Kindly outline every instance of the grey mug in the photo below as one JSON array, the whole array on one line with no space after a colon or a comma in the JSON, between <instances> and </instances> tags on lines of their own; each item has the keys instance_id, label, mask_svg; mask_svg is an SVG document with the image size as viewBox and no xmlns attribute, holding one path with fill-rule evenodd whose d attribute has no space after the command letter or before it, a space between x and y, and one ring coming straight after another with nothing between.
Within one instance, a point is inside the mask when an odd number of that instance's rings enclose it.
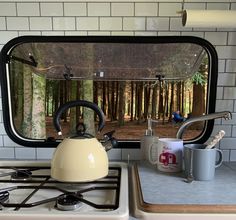
<instances>
[{"instance_id":1,"label":"grey mug","mask_svg":"<svg viewBox=\"0 0 236 220\"><path fill-rule=\"evenodd\" d=\"M215 173L215 168L219 167L222 164L223 160L223 154L221 150L216 148L206 149L205 149L207 145L203 144L185 144L184 147L184 163L185 175L187 176L191 173L193 176L194 180L210 180L214 179ZM217 154L218 153L218 159L216 162Z\"/></svg>"}]
</instances>

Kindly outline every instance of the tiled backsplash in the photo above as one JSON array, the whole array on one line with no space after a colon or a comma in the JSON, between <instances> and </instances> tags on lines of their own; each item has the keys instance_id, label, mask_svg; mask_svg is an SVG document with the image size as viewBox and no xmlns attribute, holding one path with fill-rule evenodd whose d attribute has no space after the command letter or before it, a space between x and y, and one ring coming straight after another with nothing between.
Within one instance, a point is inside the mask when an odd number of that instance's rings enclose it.
<instances>
[{"instance_id":1,"label":"tiled backsplash","mask_svg":"<svg viewBox=\"0 0 236 220\"><path fill-rule=\"evenodd\" d=\"M155 1L150 0L147 2L139 0L112 0L108 1L90 0L89 1L75 0L43 0L39 1L33 0L8 0L0 2L0 50L6 42L15 37L25 35L127 35L131 36L142 35L150 35L154 36L169 35L190 35L204 38L211 42L216 48L219 58L219 73L217 95L216 111L227 110L233 112L233 119L229 121L216 120L216 123L213 134L223 128L226 132L226 137L220 142L220 147L224 152L224 160L236 160L236 27L232 29L200 28L195 29L182 27L180 15L175 12L181 10L183 1L177 0L165 0ZM51 157L53 149L43 149L27 148L19 146L10 140L4 129L2 121L2 104L0 99L0 159L47 159ZM229 0L224 2L220 0L185 0L184 9L203 9L236 10L236 1ZM108 152L110 159L115 160L140 159L140 153L138 149L115 149Z\"/></svg>"}]
</instances>

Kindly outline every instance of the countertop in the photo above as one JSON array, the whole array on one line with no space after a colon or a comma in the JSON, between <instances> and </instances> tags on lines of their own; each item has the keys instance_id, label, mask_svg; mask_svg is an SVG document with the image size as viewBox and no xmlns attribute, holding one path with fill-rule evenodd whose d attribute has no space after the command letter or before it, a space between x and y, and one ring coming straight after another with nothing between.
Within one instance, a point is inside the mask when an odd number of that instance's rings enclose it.
<instances>
[{"instance_id":1,"label":"countertop","mask_svg":"<svg viewBox=\"0 0 236 220\"><path fill-rule=\"evenodd\" d=\"M161 216L165 219L175 219L176 214L183 219L190 219L188 218L198 219L201 215L201 219L236 219L236 162L226 163L225 161L216 171L214 180L208 181L194 181L191 183L187 183L183 172L177 173L166 173L158 171L156 167L147 163L149 162L136 162L130 166L130 183L132 186L130 190L131 192L131 211L132 209L130 220L135 216L141 217L139 219L154 219Z\"/></svg>"},{"instance_id":2,"label":"countertop","mask_svg":"<svg viewBox=\"0 0 236 220\"><path fill-rule=\"evenodd\" d=\"M191 183L186 183L185 178L183 173L166 173L158 171L155 166L153 166L146 162L139 162L137 165L143 196L144 201L151 204L209 204L226 205L224 204L236 205L236 162L228 163L223 163L220 167L216 169L215 176L214 180L208 181L194 181Z\"/></svg>"}]
</instances>

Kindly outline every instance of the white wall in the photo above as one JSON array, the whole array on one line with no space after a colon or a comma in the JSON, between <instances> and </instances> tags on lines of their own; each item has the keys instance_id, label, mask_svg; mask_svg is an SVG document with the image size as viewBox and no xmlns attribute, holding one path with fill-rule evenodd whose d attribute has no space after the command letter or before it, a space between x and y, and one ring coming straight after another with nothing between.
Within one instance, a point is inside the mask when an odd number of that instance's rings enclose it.
<instances>
[{"instance_id":1,"label":"white wall","mask_svg":"<svg viewBox=\"0 0 236 220\"><path fill-rule=\"evenodd\" d=\"M224 150L224 160L236 160L236 27L233 29L218 29L214 28L200 29L182 28L180 15L175 12L181 10L183 1L175 0L148 1L134 0L124 0L120 1L114 0L107 1L93 0L94 1L70 0L59 1L53 0L25 0L21 1L17 0L0 1L0 49L8 41L15 37L25 35L128 35L132 36L145 35L159 36L164 35L187 35L198 36L206 39L212 43L216 48L219 58L219 76L217 92L216 111L227 110L233 112L233 120L229 121L216 120L216 125L213 134L223 128L226 132L226 137L220 142L220 148ZM19 146L12 142L6 134L2 122L2 108L0 99L0 158L5 159L43 159L51 157L53 149L44 149L26 148ZM221 0L185 0L184 9L211 9L236 10L236 0L230 0L222 2ZM125 149L116 149L109 152L110 159L127 159L129 154L131 159L139 159L139 150Z\"/></svg>"}]
</instances>

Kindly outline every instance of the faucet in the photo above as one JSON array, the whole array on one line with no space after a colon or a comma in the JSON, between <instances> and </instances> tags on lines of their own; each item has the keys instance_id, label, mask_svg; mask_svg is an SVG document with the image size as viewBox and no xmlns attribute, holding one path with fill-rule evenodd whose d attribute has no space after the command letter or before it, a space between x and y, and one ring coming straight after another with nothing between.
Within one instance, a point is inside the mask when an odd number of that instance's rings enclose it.
<instances>
[{"instance_id":1,"label":"faucet","mask_svg":"<svg viewBox=\"0 0 236 220\"><path fill-rule=\"evenodd\" d=\"M179 129L176 135L176 138L181 139L184 131L186 127L195 122L206 121L215 119L220 118L225 118L223 119L228 120L232 118L232 113L228 111L221 111L223 112L218 112L205 115L201 115L203 116L189 118L189 119L185 121Z\"/></svg>"}]
</instances>

